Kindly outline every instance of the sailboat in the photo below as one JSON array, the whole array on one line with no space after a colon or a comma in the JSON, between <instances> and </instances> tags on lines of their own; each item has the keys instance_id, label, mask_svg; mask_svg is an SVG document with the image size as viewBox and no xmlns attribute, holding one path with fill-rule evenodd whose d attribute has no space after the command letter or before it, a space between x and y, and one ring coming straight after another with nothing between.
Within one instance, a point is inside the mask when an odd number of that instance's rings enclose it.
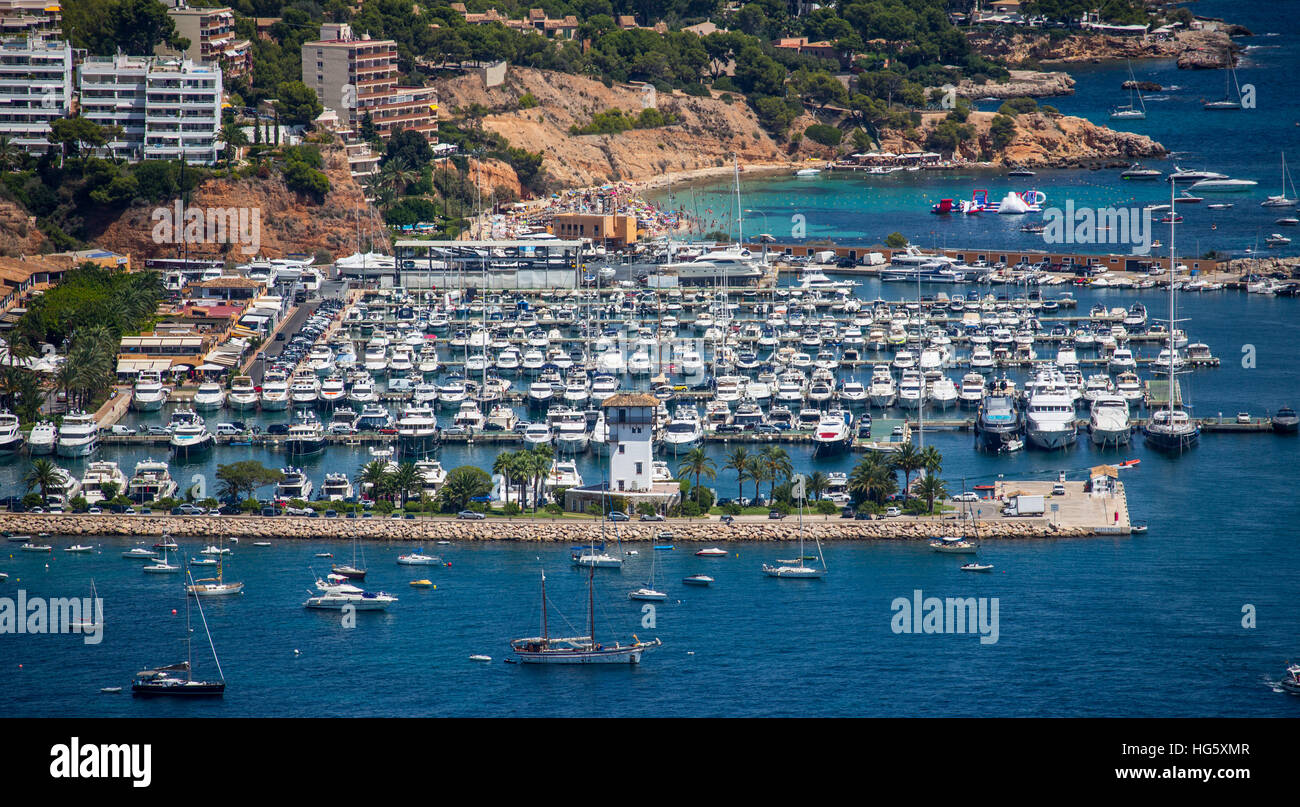
<instances>
[{"instance_id":1,"label":"sailboat","mask_svg":"<svg viewBox=\"0 0 1300 807\"><path fill-rule=\"evenodd\" d=\"M1175 381L1177 361L1175 334L1178 333L1175 303L1176 276L1175 225L1170 223L1170 250L1168 344L1169 353L1167 403L1164 409L1153 410L1144 430L1145 439L1153 448L1179 453L1196 445L1199 439L1200 429L1199 424L1192 420L1180 404L1175 405L1176 391Z\"/></svg>"},{"instance_id":2,"label":"sailboat","mask_svg":"<svg viewBox=\"0 0 1300 807\"><path fill-rule=\"evenodd\" d=\"M619 644L605 645L595 641L594 596L594 566L588 566L588 635L575 637L550 637L549 629L544 569L541 574L542 636L516 639L511 641L511 648L520 663L561 664L611 663L639 663L644 651L661 645L660 639L642 642L634 635L632 644L626 645Z\"/></svg>"},{"instance_id":3,"label":"sailboat","mask_svg":"<svg viewBox=\"0 0 1300 807\"><path fill-rule=\"evenodd\" d=\"M152 564L146 565L141 568L144 573L157 574L167 574L178 573L180 570L180 566L176 564L172 564L168 562L168 549L164 547L162 559ZM163 546L166 547L166 542Z\"/></svg>"},{"instance_id":4,"label":"sailboat","mask_svg":"<svg viewBox=\"0 0 1300 807\"><path fill-rule=\"evenodd\" d=\"M213 681L197 680L193 679L192 648L192 629L190 625L190 597L186 596L186 606L187 626L186 630L187 660L176 664L143 670L137 673L132 683L132 694L147 696L202 696L223 697L226 684L214 644L199 602L195 601L207 636L219 677ZM187 571L190 584L187 590L192 590L196 582Z\"/></svg>"},{"instance_id":5,"label":"sailboat","mask_svg":"<svg viewBox=\"0 0 1300 807\"><path fill-rule=\"evenodd\" d=\"M646 586L633 591L628 594L629 599L641 601L663 601L667 599L667 594L657 590L655 587L655 573L657 552L651 552L651 558L650 575L649 580Z\"/></svg>"},{"instance_id":6,"label":"sailboat","mask_svg":"<svg viewBox=\"0 0 1300 807\"><path fill-rule=\"evenodd\" d=\"M1141 93L1137 88L1137 83L1130 64L1129 69L1131 82L1129 103L1112 108L1109 117L1113 120L1144 120L1146 116L1145 105ZM1141 107L1140 109L1132 105L1135 96Z\"/></svg>"},{"instance_id":7,"label":"sailboat","mask_svg":"<svg viewBox=\"0 0 1300 807\"><path fill-rule=\"evenodd\" d=\"M102 606L99 601L94 580L92 577L91 582L91 591L89 600L91 604L91 614L83 615L81 619L74 623L77 629L83 632L94 632L103 627L103 619Z\"/></svg>"},{"instance_id":8,"label":"sailboat","mask_svg":"<svg viewBox=\"0 0 1300 807\"><path fill-rule=\"evenodd\" d=\"M1229 52L1227 72L1225 76L1225 91L1223 99L1217 101L1203 102L1203 109L1213 111L1229 111L1242 109L1242 105L1240 100L1241 94L1240 86L1235 73L1234 57ZM1236 93L1234 96L1230 91L1230 86L1236 84Z\"/></svg>"},{"instance_id":9,"label":"sailboat","mask_svg":"<svg viewBox=\"0 0 1300 807\"><path fill-rule=\"evenodd\" d=\"M1282 152L1281 161L1281 191L1280 195L1270 196L1260 204L1264 207L1291 207L1297 204L1296 192L1294 184L1290 177L1286 167L1285 152ZM1286 196L1288 183L1291 188L1291 197Z\"/></svg>"},{"instance_id":10,"label":"sailboat","mask_svg":"<svg viewBox=\"0 0 1300 807\"><path fill-rule=\"evenodd\" d=\"M349 579L364 580L366 575L364 556L363 552L359 564L357 555L358 551L358 540L355 535L353 538L353 556L350 564L335 564L330 568L333 573Z\"/></svg>"},{"instance_id":11,"label":"sailboat","mask_svg":"<svg viewBox=\"0 0 1300 807\"><path fill-rule=\"evenodd\" d=\"M788 560L778 560L776 564L763 564L762 569L764 573L771 577L801 579L815 579L824 577L828 573L819 540L815 538L820 566L809 566L806 562L809 558L804 555L804 534L802 520L805 478L798 477L792 492L799 500L799 548L798 557L792 561Z\"/></svg>"},{"instance_id":12,"label":"sailboat","mask_svg":"<svg viewBox=\"0 0 1300 807\"><path fill-rule=\"evenodd\" d=\"M232 595L241 593L245 585L241 582L224 582L224 558L226 551L223 546L218 555L217 577L213 578L206 578L195 580L191 577L191 584L187 590L196 597Z\"/></svg>"}]
</instances>

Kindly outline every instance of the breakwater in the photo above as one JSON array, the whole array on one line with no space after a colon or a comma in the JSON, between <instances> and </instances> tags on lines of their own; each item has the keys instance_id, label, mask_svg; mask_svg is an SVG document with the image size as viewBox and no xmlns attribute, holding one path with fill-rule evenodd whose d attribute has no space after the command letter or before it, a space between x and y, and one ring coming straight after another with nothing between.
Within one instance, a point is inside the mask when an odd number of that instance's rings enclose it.
<instances>
[{"instance_id":1,"label":"breakwater","mask_svg":"<svg viewBox=\"0 0 1300 807\"><path fill-rule=\"evenodd\" d=\"M18 535L48 533L40 542L54 542L53 553L60 553L56 536L88 536L153 538L168 534L181 543L191 538L206 542L222 539L259 540L327 539L407 542L452 541L568 543L613 542L672 542L703 543L729 541L756 542L798 541L800 529L795 515L781 520L737 520L729 527L716 519L698 520L675 519L657 523L624 523L614 527L587 520L494 517L479 522L430 517L410 519L371 518L364 519L240 516L209 517L203 516L0 514L0 528ZM898 518L866 521L804 516L804 540L816 538L825 541L926 540L941 534L961 534L982 539L1023 539L1061 537L1081 537L1116 532L1103 527L1053 524L1044 518L997 519L961 526L953 520ZM8 545L11 552L18 550L17 544Z\"/></svg>"}]
</instances>

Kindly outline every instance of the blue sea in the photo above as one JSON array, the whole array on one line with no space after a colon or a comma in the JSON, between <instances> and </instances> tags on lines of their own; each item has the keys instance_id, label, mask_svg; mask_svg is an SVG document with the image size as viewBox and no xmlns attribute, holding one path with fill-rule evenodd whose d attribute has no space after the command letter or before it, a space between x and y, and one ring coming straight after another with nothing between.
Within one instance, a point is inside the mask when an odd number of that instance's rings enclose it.
<instances>
[{"instance_id":1,"label":"blue sea","mask_svg":"<svg viewBox=\"0 0 1300 807\"><path fill-rule=\"evenodd\" d=\"M1169 173L1176 163L1187 169L1206 169L1260 183L1247 193L1204 193L1205 202L1178 206L1186 221L1178 227L1177 244L1180 256L1203 255L1212 250L1234 256L1300 254L1300 237L1287 247L1268 248L1263 240L1272 233L1298 235L1274 220L1296 214L1293 209L1259 207L1267 196L1282 193L1282 152L1286 153L1291 178L1300 173L1300 104L1291 78L1300 56L1296 25L1278 14L1276 5L1260 2L1202 2L1191 5L1194 13L1241 23L1256 35L1236 40L1245 48L1236 71L1239 84L1254 87L1256 108L1230 112L1203 111L1201 101L1223 98L1225 70L1178 70L1173 60L1144 60L1068 66L1077 83L1073 95L1038 100L1066 114L1083 117L1097 124L1150 136L1171 152L1171 158L1144 161L1142 165ZM1044 243L1043 236L1019 232L1023 223L1042 220L1042 215L932 215L931 206L943 199L970 199L974 190L986 190L990 200L1000 200L1010 191L1040 190L1047 196L1043 208L1129 208L1169 203L1169 185L1163 181L1127 181L1118 179L1122 169L1037 169L1034 177L1007 177L1002 169L904 172L882 176L827 171L816 177L772 176L741 177L741 201L746 239L767 232L783 243L798 242L796 227L803 227L808 240L832 238L844 243L879 244L895 230L923 248L984 248L1060 250ZM735 186L730 176L658 190L653 198L661 204L690 211L702 221L703 232L736 232ZM1156 82L1166 88L1146 102L1147 118L1141 121L1110 121L1110 108L1130 101L1121 84L1129 78L1130 65L1137 80ZM1071 247L1081 253L1127 252L1127 247L1100 244ZM1156 223L1154 237L1168 244L1168 226ZM1216 212L1206 207L1212 202L1231 202L1234 208ZM976 103L977 110L996 111L1000 103Z\"/></svg>"},{"instance_id":2,"label":"blue sea","mask_svg":"<svg viewBox=\"0 0 1300 807\"><path fill-rule=\"evenodd\" d=\"M348 540L234 545L226 575L247 584L243 596L202 602L228 688L220 701L179 702L100 694L100 687L129 686L133 672L185 659L185 602L180 578L147 576L120 555L134 540L94 538L95 555L64 555L73 538L55 538L52 557L19 553L13 544L0 544L0 596L86 597L93 583L106 604L103 642L87 646L80 636L0 635L0 708L16 716L1293 716L1300 703L1273 688L1287 661L1300 656L1296 484L1297 439L1267 434L1204 434L1199 447L1177 458L1148 451L1139 439L1127 449L1097 450L1085 440L1065 452L994 456L974 451L970 433L926 430L924 441L944 452L943 476L952 488L1016 479L1080 478L1096 463L1141 459L1123 474L1132 518L1150 523L1146 536L987 542L980 553L994 573L974 576L958 569L964 558L933 554L923 543L829 544L822 546L830 573L821 581L773 580L760 573L761 563L795 552L794 546L729 543L718 529L727 558L699 559L686 547L657 553L642 545L621 570L596 573L596 632L603 641L661 638L639 666L602 669L508 665L509 640L540 631L539 573L546 570L552 633L585 633L586 575L570 567L567 546L504 543L434 547L448 565L408 568L394 562L410 545L366 544L367 586L401 598L387 613L360 613L354 628L343 627L338 614L304 609L313 580L329 567L318 551L351 558ZM1207 342L1223 366L1195 371L1181 380L1196 417L1265 413L1300 402L1295 300L1234 292L1183 294L1178 306L1192 340ZM1296 43L1266 34L1281 24L1274 5L1204 1L1195 11L1239 21L1258 33L1239 75L1260 88L1260 109L1212 121L1194 105L1164 118L1156 101L1145 124L1165 145L1197 154L1184 164L1267 181L1276 177L1279 149L1299 150L1296 100L1285 90ZM934 197L954 194L955 174L924 175L892 197L863 178L746 182L745 203L776 217L807 209L812 233L875 240L895 229L961 244L1008 244L1009 233L958 232L926 212ZM921 596L998 598L998 641L984 644L975 634L902 635L891 630L892 602ZM1078 96L1052 101L1064 111L1103 121L1128 70L1123 64L1080 68ZM211 481L217 463L251 458L277 468L288 463L284 454L261 446L221 449L210 459L172 467L182 484L197 474ZM1177 98L1213 97L1221 76L1135 62L1137 77L1182 85ZM1132 191L1108 172L1052 172L1052 186L1113 201ZM1239 221L1200 231L1201 248L1239 248L1255 237L1259 208L1238 203ZM1078 290L1079 310L1144 301L1154 318L1165 313L1168 298L1158 291ZM354 472L371 457L363 449L335 448L303 464L317 485L328 471ZM655 609L653 623L626 594L648 582L653 555L656 583L670 598ZM442 466L490 465L496 448L443 447ZM791 446L797 470L848 471L856 456L818 460ZM0 458L0 492L21 491L27 457ZM855 293L866 299L907 299L915 290L868 280ZM193 652L200 677L216 671L196 612ZM129 471L149 450L107 445L99 453ZM704 571L718 581L704 590L681 585L681 577ZM722 496L736 496L735 475L722 471L712 484ZM578 466L591 480L602 476L602 465L586 454ZM178 535L184 557L196 556L202 545ZM128 417L135 424L165 421L165 413ZM410 588L417 577L430 577L435 589ZM1247 121L1270 123L1263 129L1232 129ZM974 176L980 187L1000 187L993 178ZM470 662L472 653L493 656L491 663ZM61 460L79 476L85 466ZM720 466L723 447L709 447Z\"/></svg>"}]
</instances>

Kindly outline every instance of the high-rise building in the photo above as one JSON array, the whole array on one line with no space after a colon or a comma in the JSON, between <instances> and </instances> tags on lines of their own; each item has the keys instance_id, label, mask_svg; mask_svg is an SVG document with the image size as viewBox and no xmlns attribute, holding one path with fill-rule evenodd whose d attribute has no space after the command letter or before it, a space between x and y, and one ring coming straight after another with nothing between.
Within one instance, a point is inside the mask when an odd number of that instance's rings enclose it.
<instances>
[{"instance_id":1,"label":"high-rise building","mask_svg":"<svg viewBox=\"0 0 1300 807\"><path fill-rule=\"evenodd\" d=\"M219 65L228 77L232 78L248 74L251 69L251 43L236 36L234 15L230 7L212 8L193 8L181 3L167 12L175 24L177 35L188 39L191 45L183 54L196 63Z\"/></svg>"},{"instance_id":2,"label":"high-rise building","mask_svg":"<svg viewBox=\"0 0 1300 807\"><path fill-rule=\"evenodd\" d=\"M146 159L173 160L183 158L193 164L212 164L218 159L224 146L220 139L222 88L222 73L218 66L196 64L188 59L176 60L120 55L110 57L88 57L78 69L78 86L81 98L81 115L101 125L120 125L124 134L104 149L115 156L133 160Z\"/></svg>"},{"instance_id":3,"label":"high-rise building","mask_svg":"<svg viewBox=\"0 0 1300 807\"><path fill-rule=\"evenodd\" d=\"M367 35L356 36L347 23L328 23L321 26L321 40L304 43L302 47L302 71L304 83L315 91L325 107L332 109L339 115L340 121L355 133L368 113L380 137L387 138L397 128L419 131L432 141L436 140L437 124L436 92L433 88L399 87L396 43L391 40L373 40Z\"/></svg>"},{"instance_id":4,"label":"high-rise building","mask_svg":"<svg viewBox=\"0 0 1300 807\"><path fill-rule=\"evenodd\" d=\"M38 35L56 37L61 35L61 8L57 0L0 0L0 38Z\"/></svg>"},{"instance_id":5,"label":"high-rise building","mask_svg":"<svg viewBox=\"0 0 1300 807\"><path fill-rule=\"evenodd\" d=\"M11 144L29 151L44 152L50 147L48 139L51 121L68 115L71 108L73 53L68 43L36 36L0 41L0 136L7 137Z\"/></svg>"}]
</instances>

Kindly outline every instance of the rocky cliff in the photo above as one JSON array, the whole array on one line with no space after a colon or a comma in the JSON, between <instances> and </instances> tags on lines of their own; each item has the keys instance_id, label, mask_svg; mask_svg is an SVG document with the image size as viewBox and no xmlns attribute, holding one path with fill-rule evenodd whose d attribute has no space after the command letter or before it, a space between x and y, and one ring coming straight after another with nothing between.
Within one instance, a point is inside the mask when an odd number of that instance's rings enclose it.
<instances>
[{"instance_id":1,"label":"rocky cliff","mask_svg":"<svg viewBox=\"0 0 1300 807\"><path fill-rule=\"evenodd\" d=\"M342 148L322 148L330 189L321 203L289 189L278 172L268 170L264 177L211 179L203 183L192 193L186 208L258 211L258 253L271 258L293 253L314 254L323 250L336 257L357 252L358 217L363 238L375 239L375 249L387 251L390 247L386 228L377 225L362 189L350 174ZM175 243L155 243L153 214L158 205L135 205L108 222L93 242L107 249L131 254L133 258L162 257L179 254ZM239 263L250 259L240 244L190 243L189 254L219 257Z\"/></svg>"},{"instance_id":2,"label":"rocky cliff","mask_svg":"<svg viewBox=\"0 0 1300 807\"><path fill-rule=\"evenodd\" d=\"M979 84L965 78L956 88L956 95L968 98L984 98L1047 97L1073 94L1075 81L1067 72L1044 72L1025 70L1012 70L1007 81L995 83L991 82Z\"/></svg>"},{"instance_id":3,"label":"rocky cliff","mask_svg":"<svg viewBox=\"0 0 1300 807\"><path fill-rule=\"evenodd\" d=\"M967 160L979 160L990 155L1003 164L1031 166L1068 166L1122 161L1129 162L1135 159L1164 156L1167 152L1161 144L1146 136L1101 127L1081 118L1041 112L1022 114L1014 118L1017 133L1001 154L994 153L990 128L996 112L972 112L966 122L975 129L975 138L963 144L958 153ZM926 134L945 118L945 113L933 112L924 114L919 138L908 139L898 132L886 137L882 145L888 150L897 152L921 150L925 147Z\"/></svg>"},{"instance_id":4,"label":"rocky cliff","mask_svg":"<svg viewBox=\"0 0 1300 807\"><path fill-rule=\"evenodd\" d=\"M581 76L511 66L503 85L487 88L478 74L464 75L438 84L442 111L455 117L457 109L477 103L493 111L483 119L482 126L505 137L511 145L544 154L544 169L562 186L587 186L622 180L640 181L671 172L690 171L729 164L734 153L745 164L782 162L790 160L783 147L761 128L753 113L738 96L730 103L720 99L661 93L655 97L658 110L676 116L680 122L660 128L629 131L613 135L570 135L569 127L587 125L596 113L616 109L639 114L643 104L642 88L630 85L609 86ZM521 110L518 100L527 93L537 100L537 106Z\"/></svg>"},{"instance_id":5,"label":"rocky cliff","mask_svg":"<svg viewBox=\"0 0 1300 807\"><path fill-rule=\"evenodd\" d=\"M1176 58L1180 68L1223 67L1236 48L1228 34L1250 33L1244 29L1208 23L1204 30L1181 32L1169 39L1159 40L1143 37L1077 33L1066 36L1054 35L1045 32L1016 30L1005 27L976 29L967 35L971 45L981 55L1002 60L1010 64L1029 62L1054 62L1071 63L1121 59Z\"/></svg>"},{"instance_id":6,"label":"rocky cliff","mask_svg":"<svg viewBox=\"0 0 1300 807\"><path fill-rule=\"evenodd\" d=\"M30 216L17 204L10 200L0 198L0 255L9 256L31 255L41 252L47 241L46 237L36 227L34 217Z\"/></svg>"}]
</instances>

